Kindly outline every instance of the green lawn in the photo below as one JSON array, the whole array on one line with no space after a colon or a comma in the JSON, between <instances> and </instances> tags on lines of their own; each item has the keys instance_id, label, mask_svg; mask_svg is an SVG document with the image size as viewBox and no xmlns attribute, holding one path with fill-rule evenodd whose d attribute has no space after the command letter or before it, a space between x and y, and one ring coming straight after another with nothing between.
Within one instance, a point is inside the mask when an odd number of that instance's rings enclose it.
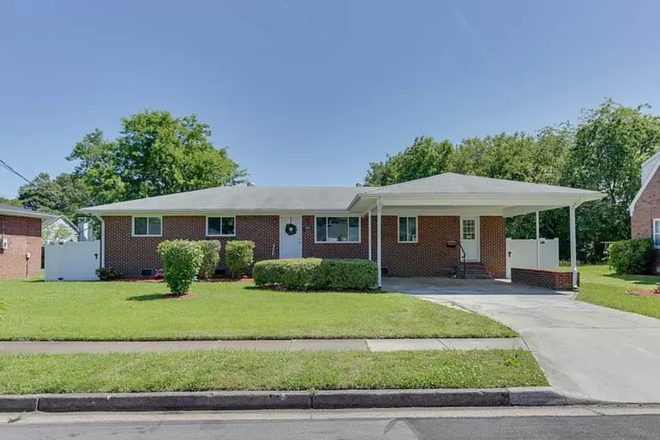
<instances>
[{"instance_id":1,"label":"green lawn","mask_svg":"<svg viewBox=\"0 0 660 440\"><path fill-rule=\"evenodd\" d=\"M182 299L159 299L168 289L161 283L111 282L44 282L39 280L25 281L0 281L0 300L6 304L0 322L0 340L162 340L334 338L509 337L517 336L515 332L489 318L438 305L406 295L393 293L372 294L360 293L310 293L280 292L259 290L249 283L195 283L191 290L197 297Z\"/></svg>"},{"instance_id":2,"label":"green lawn","mask_svg":"<svg viewBox=\"0 0 660 440\"><path fill-rule=\"evenodd\" d=\"M660 319L660 298L629 295L624 292L632 290L654 290L660 280L659 276L627 275L615 275L605 264L595 266L579 266L581 281L581 290L577 297L579 300L616 309L632 312Z\"/></svg>"},{"instance_id":3,"label":"green lawn","mask_svg":"<svg viewBox=\"0 0 660 440\"><path fill-rule=\"evenodd\" d=\"M419 351L384 353L342 352L269 352L230 351L186 352L139 354L78 355L0 355L0 394L99 392L197 391L210 390L279 390L484 388L546 386L547 382L533 356L527 351L502 350L476 351Z\"/></svg>"}]
</instances>

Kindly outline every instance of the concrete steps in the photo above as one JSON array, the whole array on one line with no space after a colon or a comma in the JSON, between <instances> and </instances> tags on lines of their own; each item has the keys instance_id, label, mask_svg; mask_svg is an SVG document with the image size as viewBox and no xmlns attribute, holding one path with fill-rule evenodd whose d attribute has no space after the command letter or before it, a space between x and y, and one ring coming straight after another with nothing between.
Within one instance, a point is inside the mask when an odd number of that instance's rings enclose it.
<instances>
[{"instance_id":1,"label":"concrete steps","mask_svg":"<svg viewBox=\"0 0 660 440\"><path fill-rule=\"evenodd\" d=\"M467 262L464 267L463 262L456 266L456 271L458 278L471 279L493 279L492 275L489 271L485 265L479 262Z\"/></svg>"}]
</instances>

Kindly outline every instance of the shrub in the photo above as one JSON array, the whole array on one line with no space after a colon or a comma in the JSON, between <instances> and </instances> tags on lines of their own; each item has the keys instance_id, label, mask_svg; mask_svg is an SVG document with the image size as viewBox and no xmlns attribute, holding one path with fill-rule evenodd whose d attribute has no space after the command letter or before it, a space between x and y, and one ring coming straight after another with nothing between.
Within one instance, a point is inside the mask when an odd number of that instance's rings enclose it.
<instances>
[{"instance_id":1,"label":"shrub","mask_svg":"<svg viewBox=\"0 0 660 440\"><path fill-rule=\"evenodd\" d=\"M253 276L257 286L268 287L281 286L288 289L297 290L318 290L323 288L324 284L321 274L320 268L322 260L318 258L304 258L299 259L273 260L262 261L255 263L253 270Z\"/></svg>"},{"instance_id":2,"label":"shrub","mask_svg":"<svg viewBox=\"0 0 660 440\"><path fill-rule=\"evenodd\" d=\"M253 274L256 285L264 287L280 287L293 290L365 290L377 288L378 282L378 273L376 263L361 259L329 259L308 258L304 259L276 260L261 261L255 264Z\"/></svg>"},{"instance_id":3,"label":"shrub","mask_svg":"<svg viewBox=\"0 0 660 440\"><path fill-rule=\"evenodd\" d=\"M610 245L608 252L609 256L608 261L609 266L618 274L644 274L651 273L654 261L654 244L652 239L633 239L631 240L625 240L616 242Z\"/></svg>"},{"instance_id":4,"label":"shrub","mask_svg":"<svg viewBox=\"0 0 660 440\"><path fill-rule=\"evenodd\" d=\"M209 278L213 277L220 261L221 242L216 240L198 241L200 249L202 250L203 256L198 276L201 278Z\"/></svg>"},{"instance_id":5,"label":"shrub","mask_svg":"<svg viewBox=\"0 0 660 440\"><path fill-rule=\"evenodd\" d=\"M324 259L321 264L322 278L327 284L327 288L331 290L366 290L378 287L378 269L376 263L365 259Z\"/></svg>"},{"instance_id":6,"label":"shrub","mask_svg":"<svg viewBox=\"0 0 660 440\"><path fill-rule=\"evenodd\" d=\"M245 271L254 261L254 251L255 245L253 241L243 240L228 241L225 247L225 263L229 268L233 277L237 278L241 276Z\"/></svg>"},{"instance_id":7,"label":"shrub","mask_svg":"<svg viewBox=\"0 0 660 440\"><path fill-rule=\"evenodd\" d=\"M116 280L121 278L121 273L118 269L111 267L107 268L98 268L95 272L98 277L100 281L109 281Z\"/></svg>"},{"instance_id":8,"label":"shrub","mask_svg":"<svg viewBox=\"0 0 660 440\"><path fill-rule=\"evenodd\" d=\"M198 272L203 258L203 253L198 243L185 240L162 241L158 246L158 250L164 263L164 278L172 294L179 296L187 293L191 284L195 281Z\"/></svg>"}]
</instances>

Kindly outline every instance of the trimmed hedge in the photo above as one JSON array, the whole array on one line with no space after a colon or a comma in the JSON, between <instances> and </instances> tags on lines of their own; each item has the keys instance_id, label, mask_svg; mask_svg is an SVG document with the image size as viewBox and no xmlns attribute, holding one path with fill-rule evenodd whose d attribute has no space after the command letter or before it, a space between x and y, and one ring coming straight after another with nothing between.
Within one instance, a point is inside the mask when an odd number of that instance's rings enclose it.
<instances>
[{"instance_id":1,"label":"trimmed hedge","mask_svg":"<svg viewBox=\"0 0 660 440\"><path fill-rule=\"evenodd\" d=\"M199 278L206 279L213 277L220 262L221 242L217 240L206 240L202 241L199 241L198 244L203 254L202 262L198 274Z\"/></svg>"},{"instance_id":2,"label":"trimmed hedge","mask_svg":"<svg viewBox=\"0 0 660 440\"><path fill-rule=\"evenodd\" d=\"M366 290L378 288L378 271L376 263L362 259L335 259L303 258L301 259L273 260L261 261L255 264L253 270L253 276L256 285L262 287L279 287L291 290L334 290L338 291L347 290Z\"/></svg>"},{"instance_id":3,"label":"trimmed hedge","mask_svg":"<svg viewBox=\"0 0 660 440\"><path fill-rule=\"evenodd\" d=\"M654 261L654 242L650 239L630 239L616 242L610 245L608 252L609 256L608 261L609 266L618 274L648 274L652 272Z\"/></svg>"},{"instance_id":4,"label":"trimmed hedge","mask_svg":"<svg viewBox=\"0 0 660 440\"><path fill-rule=\"evenodd\" d=\"M255 244L253 241L245 240L234 240L228 242L225 246L225 263L229 268L233 277L238 278L243 275L246 270L254 261L254 252Z\"/></svg>"}]
</instances>

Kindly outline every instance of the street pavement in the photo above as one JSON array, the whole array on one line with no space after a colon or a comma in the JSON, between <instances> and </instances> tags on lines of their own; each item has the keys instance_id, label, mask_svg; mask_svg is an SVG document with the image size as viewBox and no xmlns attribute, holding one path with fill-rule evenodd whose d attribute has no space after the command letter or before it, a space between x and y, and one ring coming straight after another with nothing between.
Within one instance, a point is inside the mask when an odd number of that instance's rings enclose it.
<instances>
[{"instance_id":1,"label":"street pavement","mask_svg":"<svg viewBox=\"0 0 660 440\"><path fill-rule=\"evenodd\" d=\"M149 414L77 414L73 416L65 414L27 414L18 419L4 417L0 423L0 438L4 440L49 440L53 439L100 440L168 440L172 439L203 440L232 439L243 440L310 440L388 439L407 440L478 440L482 439L531 440L656 440L660 431L660 409L630 408L608 410L583 408L548 408L522 409L511 408L494 410L478 409L424 409L404 411L369 410L361 412L324 411L225 413Z\"/></svg>"}]
</instances>

